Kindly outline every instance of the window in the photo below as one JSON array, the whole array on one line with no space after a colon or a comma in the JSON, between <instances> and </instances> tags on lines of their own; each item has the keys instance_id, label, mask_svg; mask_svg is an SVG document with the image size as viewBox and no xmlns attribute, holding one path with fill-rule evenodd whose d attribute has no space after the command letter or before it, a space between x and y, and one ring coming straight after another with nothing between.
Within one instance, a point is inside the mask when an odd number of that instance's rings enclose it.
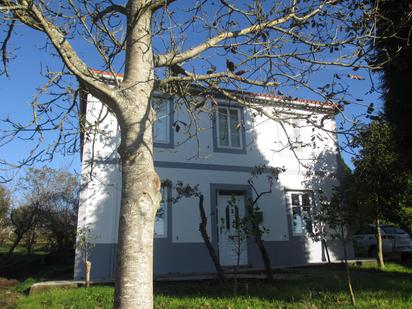
<instances>
[{"instance_id":1,"label":"window","mask_svg":"<svg viewBox=\"0 0 412 309\"><path fill-rule=\"evenodd\" d=\"M156 147L169 147L169 148L173 147L173 138L171 128L171 122L170 101L160 98L152 98L152 105L156 113L156 120L153 126L153 140Z\"/></svg>"},{"instance_id":2,"label":"window","mask_svg":"<svg viewBox=\"0 0 412 309\"><path fill-rule=\"evenodd\" d=\"M313 200L313 196L312 192L290 192L290 202L292 214L292 231L294 236L304 235L304 234L312 232L312 216Z\"/></svg>"},{"instance_id":3,"label":"window","mask_svg":"<svg viewBox=\"0 0 412 309\"><path fill-rule=\"evenodd\" d=\"M166 237L167 235L167 209L168 199L167 195L168 189L169 187L166 186L161 188L162 200L161 198L160 206L158 210L156 215L154 229L154 233L155 237Z\"/></svg>"},{"instance_id":4,"label":"window","mask_svg":"<svg viewBox=\"0 0 412 309\"><path fill-rule=\"evenodd\" d=\"M216 128L214 145L215 151L220 152L226 152L245 153L244 143L245 144L244 138L245 140L243 125L242 109L234 107L229 107L221 106L217 108L216 115L216 121L215 126Z\"/></svg>"}]
</instances>

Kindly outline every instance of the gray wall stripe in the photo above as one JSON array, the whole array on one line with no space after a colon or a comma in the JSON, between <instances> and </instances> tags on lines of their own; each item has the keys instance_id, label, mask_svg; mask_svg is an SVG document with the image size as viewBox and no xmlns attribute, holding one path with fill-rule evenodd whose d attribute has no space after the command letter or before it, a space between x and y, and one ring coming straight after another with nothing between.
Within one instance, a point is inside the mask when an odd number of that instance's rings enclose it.
<instances>
[{"instance_id":1,"label":"gray wall stripe","mask_svg":"<svg viewBox=\"0 0 412 309\"><path fill-rule=\"evenodd\" d=\"M190 163L179 162L161 161L155 161L154 163L155 167L168 168L186 169L201 170L211 170L224 171L241 172L245 172L250 173L255 167L240 166L226 165L208 164Z\"/></svg>"}]
</instances>

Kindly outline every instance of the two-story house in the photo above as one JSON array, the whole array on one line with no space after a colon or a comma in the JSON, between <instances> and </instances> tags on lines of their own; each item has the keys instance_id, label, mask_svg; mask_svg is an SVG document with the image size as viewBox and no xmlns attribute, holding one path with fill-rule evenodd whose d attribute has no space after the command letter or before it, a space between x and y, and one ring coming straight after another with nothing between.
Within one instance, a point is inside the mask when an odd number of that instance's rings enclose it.
<instances>
[{"instance_id":1,"label":"two-story house","mask_svg":"<svg viewBox=\"0 0 412 309\"><path fill-rule=\"evenodd\" d=\"M335 118L336 110L334 104L242 92L242 98L260 110L242 106L230 100L215 96L211 99L197 97L203 107L189 113L184 104L173 96L155 93L152 99L153 106L157 112L157 120L154 126L155 167L162 180L167 180L168 185L162 188L163 198L155 223L154 248L154 275L182 273L197 273L214 272L214 267L199 231L200 217L196 198L184 198L174 203L172 197L176 196L174 185L180 181L185 184L198 185L204 196L204 206L208 219L207 230L222 266L230 266L236 264L236 254L231 236L234 227L231 223L235 215L244 216L246 203L258 193L268 190L268 181L264 174L253 180L254 190L248 183L255 166L285 167L269 193L265 194L258 202L261 223L266 231L262 236L273 266L302 264L325 261L325 253L322 243L313 241L309 235L313 225L311 214L316 205L318 189L329 195L334 182L316 178L317 173L308 173L309 169L320 170L324 173L334 173L337 169L337 157L335 129ZM78 229L88 226L93 236L95 245L92 251L92 280L109 280L114 278L121 188L121 174L116 149L121 141L116 119L97 99L87 94L82 101L86 123L93 129L83 136L82 159L82 176L83 188L81 192L78 222ZM246 239L240 253L240 264L252 268L262 268L263 263L253 239ZM74 277L78 280L84 276L81 256L78 249ZM235 199L238 206L236 215L229 207L228 201ZM339 253L331 250L331 259L339 259Z\"/></svg>"}]
</instances>

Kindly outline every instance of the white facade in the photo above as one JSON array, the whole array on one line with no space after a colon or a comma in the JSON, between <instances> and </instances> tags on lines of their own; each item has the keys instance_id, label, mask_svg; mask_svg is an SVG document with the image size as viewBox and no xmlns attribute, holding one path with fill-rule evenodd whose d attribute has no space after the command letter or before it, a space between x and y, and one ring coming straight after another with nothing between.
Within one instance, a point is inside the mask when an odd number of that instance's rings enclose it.
<instances>
[{"instance_id":1,"label":"white facade","mask_svg":"<svg viewBox=\"0 0 412 309\"><path fill-rule=\"evenodd\" d=\"M324 261L324 253L321 243L312 241L306 230L311 228L310 217L311 208L315 207L318 188L329 193L333 184L308 175L308 164L313 171L336 173L337 163L334 111L332 106L310 101L282 102L279 98L251 95L249 99L269 113L276 111L274 117L282 121L270 119L259 112L222 99L207 100L203 108L209 112L195 112L191 118L183 105L173 98L156 95L152 102L160 118L153 131L156 137L154 158L156 169L162 180L169 180L171 186L164 189L165 198L156 224L154 274L174 273L213 272L214 268L199 231L200 217L196 198L184 198L172 205L169 198L177 196L173 186L180 181L185 184L198 185L205 198L204 206L208 219L208 232L223 266L233 265L233 245L225 235L231 227L225 224L231 210L224 212L229 196L237 197L241 216L244 211L244 204L257 195L248 183L254 166L282 167L286 169L272 187L272 192L263 196L258 203L262 216L262 225L268 230L263 236L273 266L301 264ZM96 124L98 130L85 135L82 157L82 179L84 187L81 193L78 228L89 227L97 244L92 253L93 271L91 276L95 279L113 279L114 273L121 186L121 176L116 149L120 142L119 132L116 120L99 101L89 95L85 112L87 125ZM260 269L263 264L253 239L248 239L242 248L241 264ZM254 179L253 184L258 193L269 190L267 175L263 174ZM83 274L80 252L77 252L75 278L81 278ZM338 253L330 252L332 258L337 258Z\"/></svg>"}]
</instances>

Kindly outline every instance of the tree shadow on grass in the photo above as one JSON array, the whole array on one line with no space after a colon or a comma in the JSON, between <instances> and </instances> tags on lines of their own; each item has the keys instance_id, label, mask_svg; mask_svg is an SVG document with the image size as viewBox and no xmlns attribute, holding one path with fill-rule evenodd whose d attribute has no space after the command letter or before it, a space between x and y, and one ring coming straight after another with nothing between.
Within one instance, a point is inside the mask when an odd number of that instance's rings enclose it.
<instances>
[{"instance_id":1,"label":"tree shadow on grass","mask_svg":"<svg viewBox=\"0 0 412 309\"><path fill-rule=\"evenodd\" d=\"M14 253L9 257L5 254L0 254L0 277L16 279L20 281L24 280L30 277L34 278L38 281L72 279L74 259L72 258L57 261L53 255L45 253L44 251L38 251L40 252L29 255L24 252L18 252Z\"/></svg>"},{"instance_id":2,"label":"tree shadow on grass","mask_svg":"<svg viewBox=\"0 0 412 309\"><path fill-rule=\"evenodd\" d=\"M326 301L339 302L342 296L347 294L344 265L336 264L308 268L292 269L290 273L290 279L284 277L271 283L260 279L240 279L238 296L252 297L274 302L278 301L291 302L305 301L309 299L316 299L316 301ZM412 274L393 271L381 271L377 269L356 268L352 269L353 277L353 286L357 295L376 295L376 297L394 297L408 299L412 292ZM224 283L214 280L201 281L159 282L155 283L155 294L180 298L200 297L214 299L233 298L233 282L227 279ZM299 273L301 277L292 276Z\"/></svg>"}]
</instances>

